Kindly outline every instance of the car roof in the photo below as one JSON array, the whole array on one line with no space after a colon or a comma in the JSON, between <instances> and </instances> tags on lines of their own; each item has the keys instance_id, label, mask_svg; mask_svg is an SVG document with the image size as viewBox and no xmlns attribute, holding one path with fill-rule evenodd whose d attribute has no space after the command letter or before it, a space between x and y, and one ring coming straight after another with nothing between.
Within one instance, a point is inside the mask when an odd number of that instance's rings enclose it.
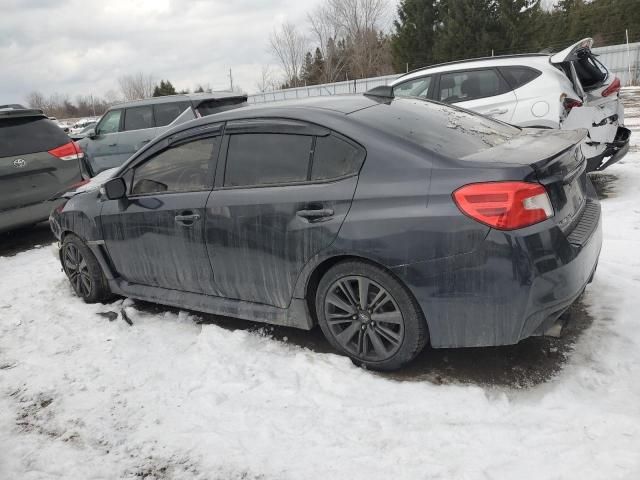
<instances>
[{"instance_id":1,"label":"car roof","mask_svg":"<svg viewBox=\"0 0 640 480\"><path fill-rule=\"evenodd\" d=\"M462 68L476 68L513 65L535 66L539 67L548 66L554 68L549 62L550 55L546 53L537 53L535 54L519 54L477 58L460 60L427 66L409 72L399 77L393 81L393 84L401 83L402 81L422 76L431 73L438 73L459 70ZM526 63L522 62L526 59Z\"/></svg>"},{"instance_id":2,"label":"car roof","mask_svg":"<svg viewBox=\"0 0 640 480\"><path fill-rule=\"evenodd\" d=\"M175 102L184 101L195 102L193 103L199 104L211 100L220 100L234 98L246 100L247 95L233 92L215 92L211 93L204 93L182 94L154 97L132 101L115 104L109 108L109 110L123 108Z\"/></svg>"}]
</instances>

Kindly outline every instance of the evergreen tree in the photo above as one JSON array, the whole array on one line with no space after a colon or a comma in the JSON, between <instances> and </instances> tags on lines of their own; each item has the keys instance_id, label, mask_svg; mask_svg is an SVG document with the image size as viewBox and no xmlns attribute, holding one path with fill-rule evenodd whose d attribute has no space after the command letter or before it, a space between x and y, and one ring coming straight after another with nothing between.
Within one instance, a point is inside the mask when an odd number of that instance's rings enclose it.
<instances>
[{"instance_id":1,"label":"evergreen tree","mask_svg":"<svg viewBox=\"0 0 640 480\"><path fill-rule=\"evenodd\" d=\"M300 79L304 85L313 85L313 57L311 52L307 52L305 56L301 71L301 77Z\"/></svg>"},{"instance_id":2,"label":"evergreen tree","mask_svg":"<svg viewBox=\"0 0 640 480\"><path fill-rule=\"evenodd\" d=\"M394 22L395 32L391 39L391 46L393 58L393 64L396 71L404 71L408 65L409 69L419 68L433 63L433 46L435 38L435 27L438 22L437 9L437 3L432 0L402 0L397 9L398 18Z\"/></svg>"},{"instance_id":3,"label":"evergreen tree","mask_svg":"<svg viewBox=\"0 0 640 480\"><path fill-rule=\"evenodd\" d=\"M174 87L169 80L165 81L161 80L159 85L155 85L153 93L153 97L156 97L170 95L174 95L177 93Z\"/></svg>"}]
</instances>

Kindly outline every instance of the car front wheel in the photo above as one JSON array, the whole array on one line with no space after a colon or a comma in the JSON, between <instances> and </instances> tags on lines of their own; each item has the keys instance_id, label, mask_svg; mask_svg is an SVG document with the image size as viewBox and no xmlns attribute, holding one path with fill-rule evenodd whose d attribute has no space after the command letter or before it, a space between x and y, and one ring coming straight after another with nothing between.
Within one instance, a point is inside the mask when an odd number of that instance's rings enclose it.
<instances>
[{"instance_id":1,"label":"car front wheel","mask_svg":"<svg viewBox=\"0 0 640 480\"><path fill-rule=\"evenodd\" d=\"M61 259L63 268L76 294L88 303L93 303L106 301L112 297L109 287L98 262L94 255L82 240L74 234L68 234L64 239L61 250Z\"/></svg>"},{"instance_id":2,"label":"car front wheel","mask_svg":"<svg viewBox=\"0 0 640 480\"><path fill-rule=\"evenodd\" d=\"M393 370L399 368L413 359L424 347L428 339L427 325L420 307L411 294L397 279L380 267L361 261L346 261L337 264L329 269L321 279L316 294L316 312L321 329L328 340L336 349L350 357L356 364L377 370Z\"/></svg>"}]
</instances>

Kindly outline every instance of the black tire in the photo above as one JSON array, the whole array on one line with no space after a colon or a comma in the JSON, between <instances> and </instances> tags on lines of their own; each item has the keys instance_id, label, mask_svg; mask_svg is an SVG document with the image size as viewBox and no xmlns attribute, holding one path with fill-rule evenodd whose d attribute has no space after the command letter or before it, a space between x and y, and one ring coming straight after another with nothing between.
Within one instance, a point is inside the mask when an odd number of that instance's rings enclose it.
<instances>
[{"instance_id":1,"label":"black tire","mask_svg":"<svg viewBox=\"0 0 640 480\"><path fill-rule=\"evenodd\" d=\"M337 263L329 269L320 280L316 293L315 304L318 322L325 336L335 349L350 357L355 364L374 370L389 371L398 369L416 357L428 342L428 329L422 310L406 287L384 269L364 261L351 260ZM365 300L361 302L361 291Z\"/></svg>"},{"instance_id":2,"label":"black tire","mask_svg":"<svg viewBox=\"0 0 640 480\"><path fill-rule=\"evenodd\" d=\"M63 269L69 280L76 294L80 297L87 303L104 302L114 297L109 288L107 281L97 260L86 244L77 236L73 234L67 234L63 241L60 255Z\"/></svg>"}]
</instances>

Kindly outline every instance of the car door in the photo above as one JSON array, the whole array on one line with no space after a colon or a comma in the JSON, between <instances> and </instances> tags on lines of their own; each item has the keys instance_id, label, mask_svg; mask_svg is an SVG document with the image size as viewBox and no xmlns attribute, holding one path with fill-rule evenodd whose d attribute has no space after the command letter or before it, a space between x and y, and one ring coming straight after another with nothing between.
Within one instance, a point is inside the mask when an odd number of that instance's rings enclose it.
<instances>
[{"instance_id":1,"label":"car door","mask_svg":"<svg viewBox=\"0 0 640 480\"><path fill-rule=\"evenodd\" d=\"M210 294L214 292L213 274L204 241L205 215L205 206L212 187L214 166L220 146L220 124L198 130L199 137L193 138L173 138L169 146L145 159L122 175L128 183L128 194L126 200L105 200L100 218L105 246L116 270L127 282L183 291Z\"/></svg>"},{"instance_id":2,"label":"car door","mask_svg":"<svg viewBox=\"0 0 640 480\"><path fill-rule=\"evenodd\" d=\"M350 207L357 183L357 175L366 154L361 146L327 129L290 120L252 120L227 123L215 188L206 204L206 240L219 294L226 297L265 304L283 308L289 305L298 274L310 258L331 244L337 234Z\"/></svg>"},{"instance_id":3,"label":"car door","mask_svg":"<svg viewBox=\"0 0 640 480\"><path fill-rule=\"evenodd\" d=\"M121 164L118 159L118 137L124 112L123 108L107 111L95 128L95 136L83 138L79 143L86 156L88 162L94 175L104 170Z\"/></svg>"},{"instance_id":4,"label":"car door","mask_svg":"<svg viewBox=\"0 0 640 480\"><path fill-rule=\"evenodd\" d=\"M118 145L117 150L120 164L124 163L127 159L157 136L152 105L144 105L142 106L130 107L125 109L122 131L118 134Z\"/></svg>"},{"instance_id":5,"label":"car door","mask_svg":"<svg viewBox=\"0 0 640 480\"><path fill-rule=\"evenodd\" d=\"M511 121L517 104L517 97L495 68L484 68L483 69L463 70L451 72L445 72L440 75L436 99L445 103L452 104L507 122Z\"/></svg>"}]
</instances>

